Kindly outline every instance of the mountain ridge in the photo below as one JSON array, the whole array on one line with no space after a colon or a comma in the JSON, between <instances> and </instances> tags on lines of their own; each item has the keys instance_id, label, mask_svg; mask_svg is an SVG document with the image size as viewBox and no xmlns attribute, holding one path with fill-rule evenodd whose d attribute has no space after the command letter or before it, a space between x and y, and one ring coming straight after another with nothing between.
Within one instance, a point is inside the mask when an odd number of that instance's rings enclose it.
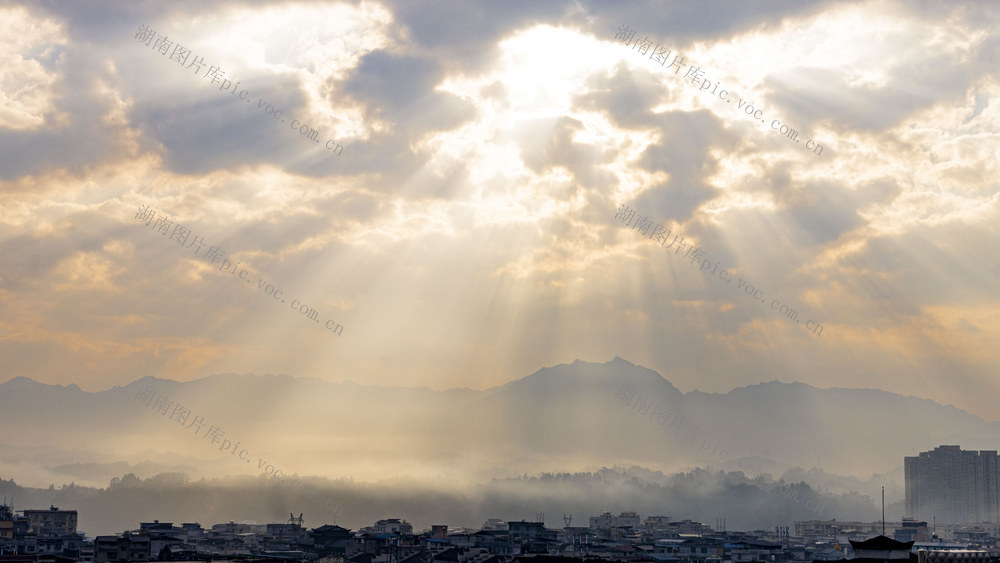
<instances>
[{"instance_id":1,"label":"mountain ridge","mask_svg":"<svg viewBox=\"0 0 1000 563\"><path fill-rule=\"evenodd\" d=\"M363 384L352 380L331 381L311 376L294 376L282 373L277 374L267 373L262 374L225 372L210 374L200 378L184 381L152 376L144 376L124 385L116 385L100 391L85 391L74 382L66 385L45 383L25 376L16 376L0 384L0 391L26 388L25 382L39 386L80 392L93 395L112 391L116 389L131 389L141 382L160 382L168 384L193 384L203 382L215 382L231 378L246 378L279 380L284 379L297 382L313 382L325 385L346 385L369 389L425 390L437 393L460 391L486 392L499 390L517 383L532 380L541 375L545 376L561 368L572 368L580 364L591 366L611 366L617 363L650 373L682 395L726 396L766 387L796 386L821 391L834 391L883 393L889 396L922 401L939 407L950 408L987 423L1000 423L1000 421L989 421L950 403L940 403L932 399L915 395L907 395L875 387L820 387L806 382L774 380L734 387L724 392L711 392L695 389L680 391L671 381L655 370L628 361L617 355L611 360L602 364L577 359L572 362L543 367L530 374L496 386L479 389L464 387L452 387L444 389L436 389L425 386L408 387L404 386Z\"/></svg>"},{"instance_id":2,"label":"mountain ridge","mask_svg":"<svg viewBox=\"0 0 1000 563\"><path fill-rule=\"evenodd\" d=\"M668 471L707 466L772 471L813 464L820 458L831 473L858 476L897 471L904 457L945 444L958 444L967 449L999 449L1000 426L953 406L878 389L817 387L803 382L763 382L720 393L682 392L658 372L617 357L602 363L579 361L544 367L502 385L481 390L386 387L277 374L216 374L188 382L145 376L129 384L95 392L19 378L0 384L0 422L23 429L9 440L15 448L47 443L57 453L39 467L46 471L69 464L105 462L109 457L134 464L149 461L150 452L164 452L208 475L257 472L257 462L265 460L283 470L335 477L366 475L372 478L467 476L471 479L544 471L574 471L594 465L617 463ZM177 406L226 434L217 444L189 422L170 419ZM254 463L238 464L216 451L225 439L246 449ZM157 392L163 413L135 399L143 385ZM77 455L81 445L93 455L86 460Z\"/></svg>"}]
</instances>

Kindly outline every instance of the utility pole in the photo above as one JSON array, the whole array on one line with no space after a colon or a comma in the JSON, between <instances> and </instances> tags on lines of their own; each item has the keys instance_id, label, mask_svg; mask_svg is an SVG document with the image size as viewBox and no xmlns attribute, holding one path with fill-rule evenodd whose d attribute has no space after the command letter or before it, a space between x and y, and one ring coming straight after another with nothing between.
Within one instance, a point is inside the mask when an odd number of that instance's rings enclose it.
<instances>
[{"instance_id":1,"label":"utility pole","mask_svg":"<svg viewBox=\"0 0 1000 563\"><path fill-rule=\"evenodd\" d=\"M884 484L881 488L882 504L882 535L885 536L885 503L884 488Z\"/></svg>"}]
</instances>

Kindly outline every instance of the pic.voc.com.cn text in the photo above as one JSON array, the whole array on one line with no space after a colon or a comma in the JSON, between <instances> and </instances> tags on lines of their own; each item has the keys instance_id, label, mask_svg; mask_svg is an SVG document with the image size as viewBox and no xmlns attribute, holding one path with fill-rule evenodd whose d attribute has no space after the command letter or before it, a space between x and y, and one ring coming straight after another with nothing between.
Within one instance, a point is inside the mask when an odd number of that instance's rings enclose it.
<instances>
[{"instance_id":1,"label":"pic.voc.com.cn text","mask_svg":"<svg viewBox=\"0 0 1000 563\"><path fill-rule=\"evenodd\" d=\"M707 257L702 249L684 242L684 235L674 235L674 240L667 244L671 230L665 228L658 223L654 225L646 216L637 216L636 211L627 206L621 204L614 218L644 235L648 234L648 238L655 240L668 249L675 246L675 255L679 255L679 251L684 246L689 246L682 258L687 258L693 264L700 263L699 271L715 275L718 271L718 278L728 284L732 282L728 269L719 270L719 262L715 261L714 268L711 260ZM770 308L787 319L799 324L798 316L799 312L776 298L770 301ZM747 296L766 304L764 296L764 290L749 283L739 276L737 290L742 292ZM805 328L817 336L821 336L824 326L815 321L811 320L805 322Z\"/></svg>"},{"instance_id":2,"label":"pic.voc.com.cn text","mask_svg":"<svg viewBox=\"0 0 1000 563\"><path fill-rule=\"evenodd\" d=\"M160 35L145 25L141 25L135 37L139 42L151 47L157 52L186 69L194 67L194 75L197 76L204 66L209 66L203 77L213 84L220 83L219 91L228 91L232 89L231 94L250 104L251 100L247 90L238 90L240 81L233 85L232 80L225 78L225 72L219 67L212 65L207 65L202 57L194 56L191 51L180 44L175 44L166 36ZM297 130L302 136L319 144L318 132L314 129L296 119L289 121L290 128ZM257 109L277 120L286 123L281 111L276 109L263 99L258 98ZM326 140L325 148L338 156L342 154L344 147L332 140ZM191 62L183 66L190 58Z\"/></svg>"},{"instance_id":3,"label":"pic.voc.com.cn text","mask_svg":"<svg viewBox=\"0 0 1000 563\"><path fill-rule=\"evenodd\" d=\"M204 430L201 436L202 440L208 440L211 446L219 443L218 450L228 453L251 465L252 457L246 449L240 449L240 441L224 437L226 433L220 426L208 424L203 416L196 416L191 410L159 393L147 385L141 385L138 390L135 397L139 402L165 417L170 421L176 423L184 430L192 429L195 438ZM293 487L301 482L296 478L289 481L287 476L282 475L282 471L262 458L258 458L257 469L267 476L275 478L279 482L288 484ZM332 512L334 518L344 509L339 503L332 507L328 498L323 505ZM313 494L310 500L317 500Z\"/></svg>"},{"instance_id":4,"label":"pic.voc.com.cn text","mask_svg":"<svg viewBox=\"0 0 1000 563\"><path fill-rule=\"evenodd\" d=\"M232 264L225 251L216 246L207 244L203 237L195 235L191 241L185 245L192 235L191 231L179 224L175 225L170 218L162 216L156 218L157 212L144 205L140 205L135 217L136 221L143 222L154 231L175 242L183 248L194 248L194 254L214 267L217 263L219 271L226 271L251 285L251 280L248 269L239 269L240 263ZM290 305L291 309L298 311L299 315L320 324L318 311L294 298ZM284 292L280 289L276 289L273 285L258 277L257 288L283 304L287 301L282 296ZM343 326L332 320L326 320L324 326L326 330L338 336L342 334ZM199 251L204 251L204 255L198 256Z\"/></svg>"},{"instance_id":5,"label":"pic.voc.com.cn text","mask_svg":"<svg viewBox=\"0 0 1000 563\"><path fill-rule=\"evenodd\" d=\"M713 88L712 80L704 76L705 71L697 66L684 64L687 58L674 53L673 61L667 64L673 51L657 43L655 48L646 35L640 40L637 33L626 25L621 25L614 38L628 47L629 46L640 55L644 55L652 49L650 59L669 69L674 68L674 75L679 75L679 71L687 65L688 69L682 79L695 86L701 80L699 90L703 92L711 90L710 94L715 95L728 103L732 103L733 98L728 97L729 90L719 90L720 83L716 81ZM763 110L753 108L754 104L738 97L737 110L762 123L766 123L767 119L763 117ZM770 124L771 130L775 130L788 139L799 143L798 132L774 118ZM822 156L823 146L810 139L806 141L805 148L818 156Z\"/></svg>"}]
</instances>

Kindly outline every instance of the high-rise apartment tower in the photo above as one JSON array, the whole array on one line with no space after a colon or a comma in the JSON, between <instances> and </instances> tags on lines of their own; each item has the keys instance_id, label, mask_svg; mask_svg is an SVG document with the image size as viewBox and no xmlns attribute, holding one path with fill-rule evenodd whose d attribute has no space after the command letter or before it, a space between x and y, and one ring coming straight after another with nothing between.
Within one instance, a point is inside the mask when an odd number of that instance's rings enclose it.
<instances>
[{"instance_id":1,"label":"high-rise apartment tower","mask_svg":"<svg viewBox=\"0 0 1000 563\"><path fill-rule=\"evenodd\" d=\"M1000 465L997 451L962 451L958 445L942 445L929 452L922 452L917 456L904 457L905 485L905 507L907 516L921 520L953 523L1000 522Z\"/></svg>"}]
</instances>

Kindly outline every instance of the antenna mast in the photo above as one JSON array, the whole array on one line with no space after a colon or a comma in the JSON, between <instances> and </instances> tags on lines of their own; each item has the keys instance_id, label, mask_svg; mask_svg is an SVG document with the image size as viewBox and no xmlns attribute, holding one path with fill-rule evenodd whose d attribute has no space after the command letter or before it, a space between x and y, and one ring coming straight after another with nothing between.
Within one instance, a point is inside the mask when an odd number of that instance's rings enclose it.
<instances>
[{"instance_id":1,"label":"antenna mast","mask_svg":"<svg viewBox=\"0 0 1000 563\"><path fill-rule=\"evenodd\" d=\"M882 535L885 536L885 503L884 488L884 484L881 488L882 494Z\"/></svg>"}]
</instances>

